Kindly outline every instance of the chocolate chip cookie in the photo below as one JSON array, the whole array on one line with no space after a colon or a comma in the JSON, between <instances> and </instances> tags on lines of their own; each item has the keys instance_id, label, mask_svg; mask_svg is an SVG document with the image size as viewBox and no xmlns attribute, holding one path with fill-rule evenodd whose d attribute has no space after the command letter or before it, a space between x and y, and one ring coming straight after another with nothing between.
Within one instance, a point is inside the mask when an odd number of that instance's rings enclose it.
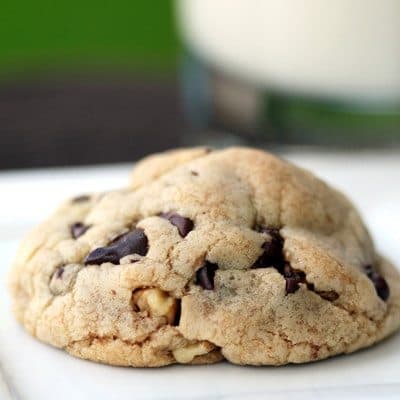
<instances>
[{"instance_id":1,"label":"chocolate chip cookie","mask_svg":"<svg viewBox=\"0 0 400 400\"><path fill-rule=\"evenodd\" d=\"M31 233L22 243L11 273L11 291L16 317L32 335L78 357L115 365L155 367L175 363L191 364L212 363L225 359L235 364L272 365L308 362L370 346L396 330L400 324L400 279L397 270L375 250L369 234L356 210L346 197L308 172L265 152L246 148L231 148L219 151L198 148L171 152L149 157L135 165L128 188L99 195L85 195L69 200L51 217Z\"/></svg>"}]
</instances>

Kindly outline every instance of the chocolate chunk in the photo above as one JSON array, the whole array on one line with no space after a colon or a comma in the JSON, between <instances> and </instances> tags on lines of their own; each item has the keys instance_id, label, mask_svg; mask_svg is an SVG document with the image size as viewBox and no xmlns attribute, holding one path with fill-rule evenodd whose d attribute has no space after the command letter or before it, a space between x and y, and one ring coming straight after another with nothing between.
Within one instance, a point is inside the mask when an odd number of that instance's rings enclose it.
<instances>
[{"instance_id":1,"label":"chocolate chunk","mask_svg":"<svg viewBox=\"0 0 400 400\"><path fill-rule=\"evenodd\" d=\"M64 267L61 267L57 269L55 273L55 277L59 279L61 279L64 272Z\"/></svg>"},{"instance_id":2,"label":"chocolate chunk","mask_svg":"<svg viewBox=\"0 0 400 400\"><path fill-rule=\"evenodd\" d=\"M177 308L173 323L174 326L179 326L181 314L181 301L182 300L178 299L177 304Z\"/></svg>"},{"instance_id":3,"label":"chocolate chunk","mask_svg":"<svg viewBox=\"0 0 400 400\"><path fill-rule=\"evenodd\" d=\"M299 285L297 279L294 277L287 277L285 278L286 284L286 294L289 294L294 293L299 289Z\"/></svg>"},{"instance_id":4,"label":"chocolate chunk","mask_svg":"<svg viewBox=\"0 0 400 400\"><path fill-rule=\"evenodd\" d=\"M279 232L279 229L262 227L258 227L257 231L269 234L272 239L266 242L261 246L264 250L263 254L261 255L253 265L252 268L259 268L276 267L277 269L281 269L284 263L283 250L283 245L284 241Z\"/></svg>"},{"instance_id":5,"label":"chocolate chunk","mask_svg":"<svg viewBox=\"0 0 400 400\"><path fill-rule=\"evenodd\" d=\"M386 281L382 276L377 273L375 273L372 278L371 278L374 284L377 293L380 298L384 301L388 299L390 294L390 290L388 285Z\"/></svg>"},{"instance_id":6,"label":"chocolate chunk","mask_svg":"<svg viewBox=\"0 0 400 400\"><path fill-rule=\"evenodd\" d=\"M170 212L166 212L168 213L162 213L159 215L160 217L168 220L172 225L176 226L181 237L185 237L191 230L193 230L194 225L192 220L186 217L184 217L176 213Z\"/></svg>"},{"instance_id":7,"label":"chocolate chunk","mask_svg":"<svg viewBox=\"0 0 400 400\"><path fill-rule=\"evenodd\" d=\"M194 170L190 171L191 173L191 175L196 176L198 176L199 175L197 171L192 171Z\"/></svg>"},{"instance_id":8,"label":"chocolate chunk","mask_svg":"<svg viewBox=\"0 0 400 400\"><path fill-rule=\"evenodd\" d=\"M390 292L389 286L388 285L385 279L375 270L373 266L369 265L364 267L364 269L368 277L373 283L375 287L377 295L383 300L385 301L389 298Z\"/></svg>"},{"instance_id":9,"label":"chocolate chunk","mask_svg":"<svg viewBox=\"0 0 400 400\"><path fill-rule=\"evenodd\" d=\"M370 277L376 272L374 267L371 265L366 265L368 266L364 266L364 270L367 276Z\"/></svg>"},{"instance_id":10,"label":"chocolate chunk","mask_svg":"<svg viewBox=\"0 0 400 400\"><path fill-rule=\"evenodd\" d=\"M89 228L89 226L87 226L80 222L73 223L70 227L71 234L74 239L76 239L83 235Z\"/></svg>"},{"instance_id":11,"label":"chocolate chunk","mask_svg":"<svg viewBox=\"0 0 400 400\"><path fill-rule=\"evenodd\" d=\"M306 277L304 272L293 268L288 264L285 264L283 268L283 275L285 279L286 283L286 294L288 294L295 293L299 288L299 284L302 283L306 283Z\"/></svg>"},{"instance_id":12,"label":"chocolate chunk","mask_svg":"<svg viewBox=\"0 0 400 400\"><path fill-rule=\"evenodd\" d=\"M75 203L79 203L89 201L91 197L88 195L81 195L79 196L78 196L72 199L72 202Z\"/></svg>"},{"instance_id":13,"label":"chocolate chunk","mask_svg":"<svg viewBox=\"0 0 400 400\"><path fill-rule=\"evenodd\" d=\"M214 280L215 272L218 268L218 265L206 261L205 265L198 270L196 272L196 278L195 283L198 285L202 286L204 289L209 290L213 290L214 288Z\"/></svg>"},{"instance_id":14,"label":"chocolate chunk","mask_svg":"<svg viewBox=\"0 0 400 400\"><path fill-rule=\"evenodd\" d=\"M334 301L338 299L339 298L339 294L336 292L332 290L328 290L330 291L316 291L317 294L322 298L329 301Z\"/></svg>"},{"instance_id":15,"label":"chocolate chunk","mask_svg":"<svg viewBox=\"0 0 400 400\"><path fill-rule=\"evenodd\" d=\"M313 291L315 291L315 285L312 283L307 282L306 285L308 290Z\"/></svg>"},{"instance_id":16,"label":"chocolate chunk","mask_svg":"<svg viewBox=\"0 0 400 400\"><path fill-rule=\"evenodd\" d=\"M120 259L127 255L133 254L146 255L148 250L148 241L147 237L142 229L135 229L119 237L108 246L95 249L88 255L85 261L85 265L90 265L95 264L99 265L106 262L109 262L113 264L119 264Z\"/></svg>"},{"instance_id":17,"label":"chocolate chunk","mask_svg":"<svg viewBox=\"0 0 400 400\"><path fill-rule=\"evenodd\" d=\"M283 253L284 240L280 234L279 229L275 228L270 228L262 226L259 226L255 229L259 232L268 234L272 239L263 244L264 252L254 264L251 268L261 268L274 267L284 276L286 284L286 294L294 293L300 288L299 284L305 284L308 290L313 291L323 298L330 301L336 300L339 296L335 291L316 291L313 283L307 282L305 273L303 271L292 268L290 264L286 262Z\"/></svg>"}]
</instances>

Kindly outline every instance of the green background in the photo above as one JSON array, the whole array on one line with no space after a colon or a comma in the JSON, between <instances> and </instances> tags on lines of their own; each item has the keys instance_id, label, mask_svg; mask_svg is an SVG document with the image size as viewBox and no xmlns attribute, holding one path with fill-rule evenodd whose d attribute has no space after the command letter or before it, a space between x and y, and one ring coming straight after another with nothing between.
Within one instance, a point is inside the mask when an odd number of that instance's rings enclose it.
<instances>
[{"instance_id":1,"label":"green background","mask_svg":"<svg viewBox=\"0 0 400 400\"><path fill-rule=\"evenodd\" d=\"M174 21L173 1L165 0L99 1L59 1L39 0L35 1L1 0L0 5L0 73L25 72L30 70L66 67L99 66L97 67L133 66L142 70L160 72L171 71L175 69L179 46Z\"/></svg>"}]
</instances>

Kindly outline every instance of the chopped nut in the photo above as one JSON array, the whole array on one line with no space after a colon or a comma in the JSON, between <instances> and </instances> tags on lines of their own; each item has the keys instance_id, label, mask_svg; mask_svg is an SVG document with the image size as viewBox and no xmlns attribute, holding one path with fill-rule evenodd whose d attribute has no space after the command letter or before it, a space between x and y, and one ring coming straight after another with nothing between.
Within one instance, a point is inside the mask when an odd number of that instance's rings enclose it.
<instances>
[{"instance_id":1,"label":"chopped nut","mask_svg":"<svg viewBox=\"0 0 400 400\"><path fill-rule=\"evenodd\" d=\"M140 311L147 311L151 317L153 316L157 317L162 316L166 317L169 324L173 324L178 307L178 300L169 296L168 293L161 290L157 288L150 288L138 290L133 293L133 303L138 307Z\"/></svg>"},{"instance_id":2,"label":"chopped nut","mask_svg":"<svg viewBox=\"0 0 400 400\"><path fill-rule=\"evenodd\" d=\"M206 342L198 342L200 343L191 344L183 348L178 348L172 351L174 358L180 363L190 363L197 356L206 354L213 350L214 346L210 343Z\"/></svg>"}]
</instances>

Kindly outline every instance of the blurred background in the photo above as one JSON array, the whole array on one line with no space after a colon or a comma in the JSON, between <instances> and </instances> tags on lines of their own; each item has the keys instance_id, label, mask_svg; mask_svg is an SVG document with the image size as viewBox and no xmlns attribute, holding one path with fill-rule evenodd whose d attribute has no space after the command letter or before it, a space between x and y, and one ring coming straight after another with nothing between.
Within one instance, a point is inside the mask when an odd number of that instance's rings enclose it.
<instances>
[{"instance_id":1,"label":"blurred background","mask_svg":"<svg viewBox=\"0 0 400 400\"><path fill-rule=\"evenodd\" d=\"M0 169L87 164L132 161L148 153L182 145L204 144L219 145L241 143L272 147L278 150L290 146L314 146L324 150L337 149L398 148L400 140L400 2L396 0L214 0L59 1L39 0L34 2L3 0L0 6Z\"/></svg>"}]
</instances>

